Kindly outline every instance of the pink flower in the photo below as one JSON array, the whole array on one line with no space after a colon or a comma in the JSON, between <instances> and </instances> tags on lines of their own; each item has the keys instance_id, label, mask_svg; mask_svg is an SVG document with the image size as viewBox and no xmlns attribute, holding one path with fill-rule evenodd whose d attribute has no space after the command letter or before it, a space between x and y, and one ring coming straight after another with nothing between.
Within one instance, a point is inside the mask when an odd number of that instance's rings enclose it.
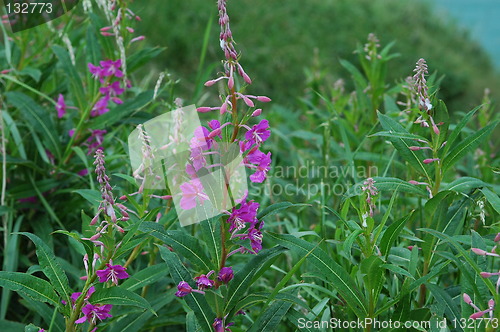
<instances>
[{"instance_id":1,"label":"pink flower","mask_svg":"<svg viewBox=\"0 0 500 332\"><path fill-rule=\"evenodd\" d=\"M111 280L115 285L118 285L118 280L121 279L125 279L129 277L128 273L126 272L126 268L120 265L112 265L108 263L107 265L106 263L107 268L103 270L98 270L96 273L99 278L99 282L103 283Z\"/></svg>"},{"instance_id":2,"label":"pink flower","mask_svg":"<svg viewBox=\"0 0 500 332\"><path fill-rule=\"evenodd\" d=\"M425 164L429 164L433 162L441 160L438 158L427 158L429 159L424 159L423 162Z\"/></svg>"},{"instance_id":3,"label":"pink flower","mask_svg":"<svg viewBox=\"0 0 500 332\"><path fill-rule=\"evenodd\" d=\"M97 101L90 113L91 117L95 117L106 113L109 112L108 104L109 100L109 98L108 96L104 96Z\"/></svg>"},{"instance_id":4,"label":"pink flower","mask_svg":"<svg viewBox=\"0 0 500 332\"><path fill-rule=\"evenodd\" d=\"M259 145L268 139L270 135L269 125L268 120L264 119L262 119L259 123L259 124L253 126L245 135L245 137L252 145L255 144Z\"/></svg>"},{"instance_id":5,"label":"pink flower","mask_svg":"<svg viewBox=\"0 0 500 332\"><path fill-rule=\"evenodd\" d=\"M234 278L234 273L232 269L232 267L224 267L220 269L217 279L222 282L225 283L227 283Z\"/></svg>"},{"instance_id":6,"label":"pink flower","mask_svg":"<svg viewBox=\"0 0 500 332\"><path fill-rule=\"evenodd\" d=\"M110 76L114 76L118 78L123 77L123 73L120 69L121 65L122 64L120 59L119 59L115 61L112 60L100 61L100 65L102 66L102 76L108 77Z\"/></svg>"},{"instance_id":7,"label":"pink flower","mask_svg":"<svg viewBox=\"0 0 500 332\"><path fill-rule=\"evenodd\" d=\"M105 87L101 87L99 90L101 93L105 95L108 99L111 98L111 100L117 104L121 104L124 102L119 98L117 96L122 94L126 90L120 87L120 81L116 81L112 83Z\"/></svg>"},{"instance_id":8,"label":"pink flower","mask_svg":"<svg viewBox=\"0 0 500 332\"><path fill-rule=\"evenodd\" d=\"M271 151L265 154L259 150L255 150L253 153L247 156L248 160L253 164L257 164L257 170L254 174L250 175L250 181L257 183L262 183L266 178L268 170L269 172L271 161Z\"/></svg>"},{"instance_id":9,"label":"pink flower","mask_svg":"<svg viewBox=\"0 0 500 332\"><path fill-rule=\"evenodd\" d=\"M64 98L62 94L59 94L57 104L56 102L56 107L58 118L62 118L65 115L67 106L66 106Z\"/></svg>"},{"instance_id":10,"label":"pink flower","mask_svg":"<svg viewBox=\"0 0 500 332\"><path fill-rule=\"evenodd\" d=\"M246 197L242 200L240 207L236 209L235 207L233 208L230 216L227 221L232 224L231 225L228 232L232 232L235 230L240 230L244 228L246 223L253 225L257 222L257 211L260 205L260 204L252 200L247 202Z\"/></svg>"},{"instance_id":11,"label":"pink flower","mask_svg":"<svg viewBox=\"0 0 500 332\"><path fill-rule=\"evenodd\" d=\"M183 297L189 294L193 291L192 287L186 282L185 281L181 281L177 286L178 290L175 294L175 296L179 297Z\"/></svg>"},{"instance_id":12,"label":"pink flower","mask_svg":"<svg viewBox=\"0 0 500 332\"><path fill-rule=\"evenodd\" d=\"M211 275L215 272L212 270L207 275L203 274L199 276L194 278L198 287L198 289L202 290L204 289L213 287L215 283L215 281L209 279L210 275Z\"/></svg>"},{"instance_id":13,"label":"pink flower","mask_svg":"<svg viewBox=\"0 0 500 332\"><path fill-rule=\"evenodd\" d=\"M87 321L92 324L96 325L98 319L101 321L107 318L113 317L108 313L112 308L111 304L100 305L100 304L94 305L90 304L85 305L82 310L84 316L74 322L78 324L83 323Z\"/></svg>"},{"instance_id":14,"label":"pink flower","mask_svg":"<svg viewBox=\"0 0 500 332\"><path fill-rule=\"evenodd\" d=\"M208 196L203 192L203 187L199 179L193 179L180 185L180 188L182 192L182 197L180 203L181 208L185 210L189 210L196 207L197 203L196 199L197 197L202 205L204 200L209 200Z\"/></svg>"}]
</instances>

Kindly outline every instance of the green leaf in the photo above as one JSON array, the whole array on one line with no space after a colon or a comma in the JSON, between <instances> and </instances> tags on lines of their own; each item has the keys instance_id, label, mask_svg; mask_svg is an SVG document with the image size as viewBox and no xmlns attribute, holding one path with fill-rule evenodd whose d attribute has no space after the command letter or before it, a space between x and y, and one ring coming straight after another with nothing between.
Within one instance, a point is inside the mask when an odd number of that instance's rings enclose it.
<instances>
[{"instance_id":1,"label":"green leaf","mask_svg":"<svg viewBox=\"0 0 500 332\"><path fill-rule=\"evenodd\" d=\"M496 121L476 132L472 135L467 136L464 140L460 141L444 158L442 166L442 170L443 174L454 164L464 157L469 151L475 148L485 140L486 140L493 130L497 125L500 121Z\"/></svg>"},{"instance_id":2,"label":"green leaf","mask_svg":"<svg viewBox=\"0 0 500 332\"><path fill-rule=\"evenodd\" d=\"M225 312L229 312L240 300L249 289L252 282L253 276L259 268L261 266L266 262L285 251L285 248L279 246L270 249L266 249L261 251L248 262L243 266L245 267L235 272L233 280L229 283L228 292L226 298L226 303Z\"/></svg>"},{"instance_id":3,"label":"green leaf","mask_svg":"<svg viewBox=\"0 0 500 332\"><path fill-rule=\"evenodd\" d=\"M254 323L249 330L249 332L258 332L275 331L275 330L292 305L293 304L288 302L282 301L277 301L270 306L269 306L265 312L259 315L258 319Z\"/></svg>"},{"instance_id":4,"label":"green leaf","mask_svg":"<svg viewBox=\"0 0 500 332\"><path fill-rule=\"evenodd\" d=\"M20 92L13 92L15 91L5 93L8 103L19 109L22 116L34 129L34 130L40 134L47 149L51 151L57 158L60 158L60 144L55 127L52 121L52 117L47 115L47 111L42 108L30 97Z\"/></svg>"},{"instance_id":5,"label":"green leaf","mask_svg":"<svg viewBox=\"0 0 500 332\"><path fill-rule=\"evenodd\" d=\"M350 308L355 312L358 317L365 317L367 313L366 301L361 293L355 285L354 281L346 270L337 263L322 250L316 247L310 255L309 259L318 270L322 277L331 282L331 286L337 290L342 296ZM296 238L290 235L283 235L272 233L267 233L267 235L274 239L277 243L297 252L301 255L305 255L314 248L313 244L301 239Z\"/></svg>"},{"instance_id":6,"label":"green leaf","mask_svg":"<svg viewBox=\"0 0 500 332\"><path fill-rule=\"evenodd\" d=\"M417 140L415 139L427 140L425 137L418 135L413 134L406 132L383 131L367 136L370 137L378 137L376 136L385 137L407 139L412 139Z\"/></svg>"},{"instance_id":7,"label":"green leaf","mask_svg":"<svg viewBox=\"0 0 500 332\"><path fill-rule=\"evenodd\" d=\"M153 95L153 90L149 90L139 94L133 99L124 101L124 103L117 106L112 109L108 112L94 119L91 124L92 128L97 129L102 129L108 126L115 125L118 121L126 119L131 113L138 111L147 105L152 101Z\"/></svg>"},{"instance_id":8,"label":"green leaf","mask_svg":"<svg viewBox=\"0 0 500 332\"><path fill-rule=\"evenodd\" d=\"M45 302L57 307L60 303L60 301L52 286L49 282L34 276L18 272L10 272L0 271L0 286L13 291L21 293L35 300Z\"/></svg>"},{"instance_id":9,"label":"green leaf","mask_svg":"<svg viewBox=\"0 0 500 332\"><path fill-rule=\"evenodd\" d=\"M426 177L426 179L431 179L428 170L428 166L422 163L425 158L422 151L413 151L409 149L409 147L415 145L413 141L408 139L402 138L389 138L389 139L393 145L398 151L402 158L409 163L409 165ZM384 114L378 113L378 117L381 124L384 129L391 132L396 133L405 134L409 134L407 130L404 128L397 122Z\"/></svg>"},{"instance_id":10,"label":"green leaf","mask_svg":"<svg viewBox=\"0 0 500 332\"><path fill-rule=\"evenodd\" d=\"M128 279L120 285L121 287L126 289L130 291L133 291L137 289L147 285L155 282L166 276L168 272L168 266L165 264L155 264L139 271L133 275L133 277Z\"/></svg>"},{"instance_id":11,"label":"green leaf","mask_svg":"<svg viewBox=\"0 0 500 332\"><path fill-rule=\"evenodd\" d=\"M155 314L155 313L149 302L142 297L131 291L121 287L115 286L116 287L104 288L100 289L96 291L91 295L90 302L94 303L105 304L120 305L129 306L133 306L148 310Z\"/></svg>"},{"instance_id":12,"label":"green leaf","mask_svg":"<svg viewBox=\"0 0 500 332\"><path fill-rule=\"evenodd\" d=\"M110 332L134 332L141 331L143 326L150 322L154 314L150 311L145 311L138 315L136 314L128 314L113 322ZM163 294L155 300L153 300L152 305L154 311L157 312L161 309L166 305L170 303L174 300L174 294L173 289Z\"/></svg>"},{"instance_id":13,"label":"green leaf","mask_svg":"<svg viewBox=\"0 0 500 332\"><path fill-rule=\"evenodd\" d=\"M431 283L427 283L426 286L430 291L434 297L439 306L444 309L445 314L449 321L453 321L458 322L461 318L460 311L457 304L453 300L451 296L440 286ZM463 331L459 324L455 327L459 331Z\"/></svg>"},{"instance_id":14,"label":"green leaf","mask_svg":"<svg viewBox=\"0 0 500 332\"><path fill-rule=\"evenodd\" d=\"M194 312L202 330L208 332L212 332L212 326L215 316L206 299L203 295L196 293L190 293L184 297L186 303ZM182 281L188 282L190 286L196 288L193 282L193 278L189 272L184 266L177 255L166 248L162 246L158 246L162 258L167 264L173 280L177 284Z\"/></svg>"},{"instance_id":15,"label":"green leaf","mask_svg":"<svg viewBox=\"0 0 500 332\"><path fill-rule=\"evenodd\" d=\"M85 101L84 92L82 81L75 67L72 62L67 50L63 47L58 45L51 45L52 50L57 57L63 69L67 76L68 82L70 85L71 91L75 98L77 102L80 109L84 109L87 105Z\"/></svg>"},{"instance_id":16,"label":"green leaf","mask_svg":"<svg viewBox=\"0 0 500 332\"><path fill-rule=\"evenodd\" d=\"M466 177L461 177L455 180L448 184L443 184L440 190L448 190L457 192L462 193L467 193L476 188L492 186L488 184L479 179L472 177L468 177L464 176Z\"/></svg>"},{"instance_id":17,"label":"green leaf","mask_svg":"<svg viewBox=\"0 0 500 332\"><path fill-rule=\"evenodd\" d=\"M127 57L127 70L129 74L131 73L145 64L165 50L165 48L155 47L150 47L148 48L142 48L137 52Z\"/></svg>"},{"instance_id":18,"label":"green leaf","mask_svg":"<svg viewBox=\"0 0 500 332\"><path fill-rule=\"evenodd\" d=\"M97 206L102 199L100 192L98 190L86 189L79 189L72 192L77 193L80 195L84 198L94 206Z\"/></svg>"},{"instance_id":19,"label":"green leaf","mask_svg":"<svg viewBox=\"0 0 500 332\"><path fill-rule=\"evenodd\" d=\"M174 250L199 268L207 272L214 268L213 266L209 265L210 260L206 255L204 250L200 245L199 240L183 231L166 231L162 225L154 222L143 222L139 229L144 232L148 233L164 242L166 244L174 248Z\"/></svg>"},{"instance_id":20,"label":"green leaf","mask_svg":"<svg viewBox=\"0 0 500 332\"><path fill-rule=\"evenodd\" d=\"M500 200L499 196L487 188L483 188L481 191L484 195L488 201L497 212L498 213L500 214Z\"/></svg>"},{"instance_id":21,"label":"green leaf","mask_svg":"<svg viewBox=\"0 0 500 332\"><path fill-rule=\"evenodd\" d=\"M411 212L410 214L392 223L383 234L380 244L380 250L383 256L387 257L389 254L389 250L408 220L412 216Z\"/></svg>"},{"instance_id":22,"label":"green leaf","mask_svg":"<svg viewBox=\"0 0 500 332\"><path fill-rule=\"evenodd\" d=\"M382 285L384 278L384 272L385 270L382 266L384 262L380 257L372 255L372 256L362 260L360 266L360 270L363 275L364 273L363 279L368 290L372 291L374 295L373 297L377 300L379 291L382 287Z\"/></svg>"},{"instance_id":23,"label":"green leaf","mask_svg":"<svg viewBox=\"0 0 500 332\"><path fill-rule=\"evenodd\" d=\"M50 248L37 236L33 234L25 232L18 233L21 234L29 238L36 246L36 254L43 272L47 276L55 290L67 303L71 303L69 295L70 296L71 291L69 287L68 279L64 271L58 263L54 254Z\"/></svg>"},{"instance_id":24,"label":"green leaf","mask_svg":"<svg viewBox=\"0 0 500 332\"><path fill-rule=\"evenodd\" d=\"M257 219L262 220L273 215L274 215L283 210L291 207L304 206L310 206L307 204L295 204L288 202L279 202L268 206L258 213Z\"/></svg>"},{"instance_id":25,"label":"green leaf","mask_svg":"<svg viewBox=\"0 0 500 332\"><path fill-rule=\"evenodd\" d=\"M211 257L213 262L216 267L220 266L220 263L222 258L221 235L221 223L220 216L216 216L216 217L205 220L200 223L201 230L203 239L208 248Z\"/></svg>"},{"instance_id":26,"label":"green leaf","mask_svg":"<svg viewBox=\"0 0 500 332\"><path fill-rule=\"evenodd\" d=\"M12 321L4 320L0 320L0 331L5 332L17 332L22 331L25 329L25 325L21 323ZM35 331L37 332L41 329L39 329Z\"/></svg>"},{"instance_id":27,"label":"green leaf","mask_svg":"<svg viewBox=\"0 0 500 332\"><path fill-rule=\"evenodd\" d=\"M462 130L467 124L475 113L476 111L480 109L483 105L481 105L476 107L465 115L464 117L454 129L449 136L447 140L447 143L444 149L445 156L450 149L450 148L455 147L454 143L460 134Z\"/></svg>"}]
</instances>

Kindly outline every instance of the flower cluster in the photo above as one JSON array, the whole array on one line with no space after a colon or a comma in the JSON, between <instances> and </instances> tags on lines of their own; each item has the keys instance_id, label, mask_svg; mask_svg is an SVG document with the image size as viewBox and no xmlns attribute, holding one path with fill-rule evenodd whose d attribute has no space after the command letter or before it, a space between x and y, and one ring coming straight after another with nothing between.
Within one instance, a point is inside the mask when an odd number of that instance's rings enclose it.
<instances>
[{"instance_id":1,"label":"flower cluster","mask_svg":"<svg viewBox=\"0 0 500 332\"><path fill-rule=\"evenodd\" d=\"M488 313L491 319L493 317L493 313L495 306L495 302L492 298L488 302L488 308L484 310L480 310L472 301L469 295L464 292L463 297L465 302L473 307L477 311L469 317L475 319L479 318ZM482 256L489 256L499 258L500 254L497 253L497 249L500 244L500 232L494 237L495 245L489 252L478 248L472 248L471 250L476 254ZM496 292L498 295L500 288L500 271L496 272L481 272L480 275L483 278L489 278L493 277L496 278Z\"/></svg>"},{"instance_id":2,"label":"flower cluster","mask_svg":"<svg viewBox=\"0 0 500 332\"><path fill-rule=\"evenodd\" d=\"M415 122L415 123L419 124L424 127L430 127L428 122L430 121L433 130L436 135L439 135L440 132L438 128L441 124L436 124L431 114L431 110L433 106L430 101L430 96L429 98L428 91L427 82L425 77L428 72L428 68L425 59L422 58L417 61L416 66L414 70L415 74L413 77L415 88L419 101L419 108L426 113L419 116Z\"/></svg>"},{"instance_id":3,"label":"flower cluster","mask_svg":"<svg viewBox=\"0 0 500 332\"><path fill-rule=\"evenodd\" d=\"M74 322L78 325L87 321L93 325L97 324L97 320L101 321L107 318L113 317L109 313L112 308L112 304L90 304L89 300L91 296L95 291L95 287L91 286L86 293L84 299L84 305L82 309L83 316ZM80 292L76 292L71 295L71 299L74 306L78 298L83 294ZM96 329L91 330L95 331Z\"/></svg>"},{"instance_id":4,"label":"flower cluster","mask_svg":"<svg viewBox=\"0 0 500 332\"><path fill-rule=\"evenodd\" d=\"M109 182L109 178L106 173L104 155L102 150L98 149L95 155L94 165L96 165L95 171L97 175L97 179L100 185L100 188L102 200L99 205L97 214L93 218L90 223L91 226L96 225L100 215L104 213L104 218L103 220L96 229L96 234L95 234L89 238L84 238L84 240L92 241L95 245L101 247L102 252L104 249L104 243L98 239L106 232L109 227L113 228L122 233L124 233L123 228L118 225L118 221L126 221L129 219L128 210L124 205L115 202L112 191L112 188ZM117 217L115 210L116 207L120 212L121 216ZM110 218L109 222L106 217Z\"/></svg>"},{"instance_id":5,"label":"flower cluster","mask_svg":"<svg viewBox=\"0 0 500 332\"><path fill-rule=\"evenodd\" d=\"M229 231L231 234L231 239L236 238L243 240L250 240L252 251L243 246L228 254L228 256L238 252L245 253L243 252L258 253L262 248L262 235L261 230L263 226L264 222L257 219L257 211L260 205L260 204L252 200L248 202L245 196L240 205L239 208L233 208L231 213L227 221L230 225Z\"/></svg>"},{"instance_id":6,"label":"flower cluster","mask_svg":"<svg viewBox=\"0 0 500 332\"><path fill-rule=\"evenodd\" d=\"M201 294L205 294L204 290L214 287L218 287L220 282L226 284L233 279L234 274L231 267L224 267L220 269L220 270L216 280L209 279L211 278L209 277L215 273L213 270L206 274L203 274L194 278L198 289L194 289L190 286L188 282L184 281L179 282L177 287L178 291L174 294L178 297L183 297L193 292L196 292Z\"/></svg>"},{"instance_id":7,"label":"flower cluster","mask_svg":"<svg viewBox=\"0 0 500 332\"><path fill-rule=\"evenodd\" d=\"M112 101L116 104L120 104L124 102L118 97L124 93L125 89L121 87L121 81L116 81L112 82L112 78L121 78L125 75L121 69L122 61L119 59L115 61L112 60L100 61L100 67L91 63L88 63L88 68L93 77L99 80L102 85L99 90L99 91L102 96L95 104L90 113L91 117L95 117L107 113L109 110L109 101ZM127 83L127 88L129 88L131 84Z\"/></svg>"},{"instance_id":8,"label":"flower cluster","mask_svg":"<svg viewBox=\"0 0 500 332\"><path fill-rule=\"evenodd\" d=\"M373 197L378 195L378 190L375 186L375 182L373 178L369 178L364 181L362 188L362 190L366 195L366 201L369 207L369 216L372 217L374 216L375 207L375 203Z\"/></svg>"},{"instance_id":9,"label":"flower cluster","mask_svg":"<svg viewBox=\"0 0 500 332\"><path fill-rule=\"evenodd\" d=\"M116 0L110 0L108 4L107 12L110 16L112 12L116 11L116 16L112 20L111 25L101 28L100 32L102 36L109 37L113 36L121 38L120 33L122 25L125 26L125 30L130 39L129 44L139 41L144 40L145 36L141 35L136 37L132 37L135 32L134 28L131 26L133 21L141 21L141 17L137 15L129 8L124 8L117 6Z\"/></svg>"}]
</instances>

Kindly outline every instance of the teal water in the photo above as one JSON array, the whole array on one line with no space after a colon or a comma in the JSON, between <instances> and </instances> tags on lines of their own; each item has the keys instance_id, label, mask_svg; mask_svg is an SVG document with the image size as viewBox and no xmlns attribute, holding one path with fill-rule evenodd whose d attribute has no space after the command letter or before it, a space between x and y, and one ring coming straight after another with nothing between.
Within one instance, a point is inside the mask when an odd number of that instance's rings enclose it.
<instances>
[{"instance_id":1,"label":"teal water","mask_svg":"<svg viewBox=\"0 0 500 332\"><path fill-rule=\"evenodd\" d=\"M500 71L500 0L428 0L435 8L438 13L447 16L454 22L470 31L471 37L484 47L485 50L490 54L492 61Z\"/></svg>"}]
</instances>

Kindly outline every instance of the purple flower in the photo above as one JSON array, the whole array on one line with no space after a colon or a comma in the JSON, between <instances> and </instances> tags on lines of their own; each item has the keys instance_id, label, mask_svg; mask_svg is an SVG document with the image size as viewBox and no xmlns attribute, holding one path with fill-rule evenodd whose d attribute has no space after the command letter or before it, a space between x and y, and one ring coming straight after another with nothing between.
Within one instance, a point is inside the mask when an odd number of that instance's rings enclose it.
<instances>
[{"instance_id":1,"label":"purple flower","mask_svg":"<svg viewBox=\"0 0 500 332\"><path fill-rule=\"evenodd\" d=\"M241 237L241 239L249 239L251 243L252 251L253 249L254 253L258 253L262 248L262 234L259 230L255 228L251 228L248 232L248 233ZM262 223L261 226L262 228Z\"/></svg>"},{"instance_id":2,"label":"purple flower","mask_svg":"<svg viewBox=\"0 0 500 332\"><path fill-rule=\"evenodd\" d=\"M108 104L109 100L109 97L107 96L103 96L105 97L100 98L95 104L90 114L93 117L95 117L106 113L109 112Z\"/></svg>"},{"instance_id":3,"label":"purple flower","mask_svg":"<svg viewBox=\"0 0 500 332\"><path fill-rule=\"evenodd\" d=\"M104 134L108 133L107 132L106 130L92 130L91 132L91 136L86 140L85 144L88 148L88 150L87 155L91 155L94 154L100 147L102 150L102 145L104 138Z\"/></svg>"},{"instance_id":4,"label":"purple flower","mask_svg":"<svg viewBox=\"0 0 500 332\"><path fill-rule=\"evenodd\" d=\"M231 223L229 230L229 232L237 231L245 228L245 223L248 223L252 225L257 222L257 211L260 205L259 203L252 200L247 202L245 197L242 201L239 208L233 208L230 216L227 221Z\"/></svg>"},{"instance_id":5,"label":"purple flower","mask_svg":"<svg viewBox=\"0 0 500 332\"><path fill-rule=\"evenodd\" d=\"M225 326L224 325L224 320L221 318L215 318L213 325L215 332L231 332L231 329L228 328L233 325L234 325L234 323L230 323Z\"/></svg>"},{"instance_id":6,"label":"purple flower","mask_svg":"<svg viewBox=\"0 0 500 332\"><path fill-rule=\"evenodd\" d=\"M100 61L100 65L102 66L102 76L108 77L109 76L114 76L118 78L123 77L123 73L120 69L121 65L121 60L119 59L115 61L112 60Z\"/></svg>"},{"instance_id":7,"label":"purple flower","mask_svg":"<svg viewBox=\"0 0 500 332\"><path fill-rule=\"evenodd\" d=\"M98 319L101 321L107 318L113 317L108 313L112 308L111 304L100 305L98 304L94 305L88 304L82 308L82 313L83 311L84 316L74 322L78 324L83 323L87 321L92 324L96 325Z\"/></svg>"},{"instance_id":8,"label":"purple flower","mask_svg":"<svg viewBox=\"0 0 500 332\"><path fill-rule=\"evenodd\" d=\"M105 95L105 97L111 98L111 100L117 104L121 104L124 102L119 98L117 96L122 94L126 90L120 87L120 82L118 81L112 83L105 87L101 87L99 90L101 93Z\"/></svg>"},{"instance_id":9,"label":"purple flower","mask_svg":"<svg viewBox=\"0 0 500 332\"><path fill-rule=\"evenodd\" d=\"M71 294L70 298L72 302L73 306L74 305L78 298L81 296L82 292L75 292ZM95 291L95 287L93 286L91 286L88 290L86 295L84 299L85 302L88 302L88 300L90 297ZM65 304L67 303L63 300L62 303Z\"/></svg>"},{"instance_id":10,"label":"purple flower","mask_svg":"<svg viewBox=\"0 0 500 332\"><path fill-rule=\"evenodd\" d=\"M209 279L210 275L214 273L214 271L210 271L207 275L203 274L199 276L194 278L198 287L198 289L202 290L204 289L213 287L215 282L214 281Z\"/></svg>"},{"instance_id":11,"label":"purple flower","mask_svg":"<svg viewBox=\"0 0 500 332\"><path fill-rule=\"evenodd\" d=\"M256 149L253 153L247 156L247 160L251 163L256 165L256 172L249 177L252 182L261 183L266 179L267 173L269 171L271 162L271 151L266 154Z\"/></svg>"},{"instance_id":12,"label":"purple flower","mask_svg":"<svg viewBox=\"0 0 500 332\"><path fill-rule=\"evenodd\" d=\"M193 291L192 287L186 282L185 281L181 281L177 286L178 290L175 294L175 296L179 297L183 297L189 294Z\"/></svg>"},{"instance_id":13,"label":"purple flower","mask_svg":"<svg viewBox=\"0 0 500 332\"><path fill-rule=\"evenodd\" d=\"M224 283L228 283L229 281L233 279L234 275L232 268L233 267L224 267L220 269L217 279L222 282Z\"/></svg>"},{"instance_id":14,"label":"purple flower","mask_svg":"<svg viewBox=\"0 0 500 332\"><path fill-rule=\"evenodd\" d=\"M64 98L62 94L59 94L57 104L56 102L56 106L57 114L58 118L62 118L65 115L67 106L66 106Z\"/></svg>"},{"instance_id":15,"label":"purple flower","mask_svg":"<svg viewBox=\"0 0 500 332\"><path fill-rule=\"evenodd\" d=\"M88 63L88 67L89 71L92 75L92 77L102 79L103 77L102 68L99 66L93 65L92 63Z\"/></svg>"},{"instance_id":16,"label":"purple flower","mask_svg":"<svg viewBox=\"0 0 500 332\"><path fill-rule=\"evenodd\" d=\"M252 145L255 144L259 145L268 139L270 135L269 125L268 120L264 119L262 119L259 123L259 124L253 126L245 135L245 137Z\"/></svg>"},{"instance_id":17,"label":"purple flower","mask_svg":"<svg viewBox=\"0 0 500 332\"><path fill-rule=\"evenodd\" d=\"M193 179L180 185L180 188L182 192L182 197L180 203L181 208L185 210L189 210L197 206L196 198L198 198L202 205L204 200L209 200L208 196L203 192L203 187L199 179Z\"/></svg>"},{"instance_id":18,"label":"purple flower","mask_svg":"<svg viewBox=\"0 0 500 332\"><path fill-rule=\"evenodd\" d=\"M108 263L106 264L107 268L103 270L98 270L96 273L99 278L99 282L103 283L111 280L115 285L118 285L118 280L121 279L125 279L129 277L128 273L126 272L126 268L120 265L112 265Z\"/></svg>"}]
</instances>

